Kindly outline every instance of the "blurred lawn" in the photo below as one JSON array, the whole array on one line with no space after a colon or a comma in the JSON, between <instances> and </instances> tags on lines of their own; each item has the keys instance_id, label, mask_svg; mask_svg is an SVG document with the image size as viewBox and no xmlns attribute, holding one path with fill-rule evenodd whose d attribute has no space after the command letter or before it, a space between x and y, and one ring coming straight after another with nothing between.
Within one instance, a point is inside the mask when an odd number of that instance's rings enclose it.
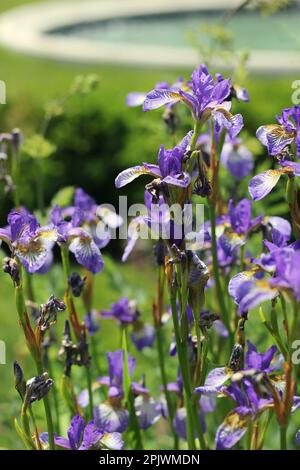
<instances>
[{"instance_id":1,"label":"blurred lawn","mask_svg":"<svg viewBox=\"0 0 300 470\"><path fill-rule=\"evenodd\" d=\"M188 77L190 71L182 70L175 71L123 68L101 65L90 65L70 64L27 57L0 48L1 78L7 83L7 103L2 123L0 118L0 130L8 130L17 126L29 133L35 128L39 114L33 116L32 109L40 110L50 99L59 96L67 90L75 75L89 73L98 73L100 78L100 88L91 98L94 107L99 105L105 117L121 118L129 128L125 148L117 156L116 167L121 169L129 163L156 159L157 145L162 142L171 145L171 138L166 135L160 121L160 113L154 113L144 116L140 110L128 110L125 106L125 95L132 90L149 91L158 80L174 81L180 74ZM18 327L13 298L13 289L9 278L0 271L0 339L7 343L7 365L0 367L0 447L16 448L21 446L12 425L13 417L18 414L20 402L13 386L12 364L14 359L21 360L28 377L33 373L32 363L27 356L22 336ZM95 307L105 309L125 291L131 297L138 298L144 315L150 317L152 300L154 295L154 270L146 262L136 265L119 266L108 259L106 263L113 263L115 271L121 273L124 279L116 281L119 287L113 289L107 269L96 278L95 299ZM249 90L251 98L251 105L241 104L237 106L245 115L245 125L253 134L259 124L273 122L275 114L282 108L290 105L291 83L297 77L264 77L257 76L248 78L246 85ZM99 347L103 364L105 362L104 351L119 348L120 338L117 330L111 321L102 322L101 343ZM57 289L60 272L57 266L51 276L56 288L51 287L51 280L41 277L35 278L35 288L38 301L42 303L55 290L56 295L61 294ZM137 372L141 373L149 369L150 387L155 386L157 395L160 382L158 368L153 366L156 362L156 354L155 350L144 353ZM260 349L267 345L261 324L257 327L258 317L253 316L255 323L249 324L249 330L253 332L252 340L260 345ZM1 0L0 12L8 8L31 2L19 0ZM160 432L160 446L170 445L169 437L165 435L164 424L159 424L162 428ZM171 364L168 370L173 380L176 375L176 369ZM59 318L57 329L60 336L63 326L63 319ZM270 445L272 445L272 432L269 432ZM113 179L111 185L111 195L114 191ZM151 447L151 437L147 444Z\"/></svg>"}]
</instances>

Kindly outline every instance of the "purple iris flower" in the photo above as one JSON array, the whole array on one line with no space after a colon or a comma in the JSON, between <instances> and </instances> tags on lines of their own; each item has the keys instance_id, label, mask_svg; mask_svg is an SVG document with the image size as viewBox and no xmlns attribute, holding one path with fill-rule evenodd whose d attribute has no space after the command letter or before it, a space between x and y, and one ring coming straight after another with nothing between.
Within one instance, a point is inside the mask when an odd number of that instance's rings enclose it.
<instances>
[{"instance_id":1,"label":"purple iris flower","mask_svg":"<svg viewBox=\"0 0 300 470\"><path fill-rule=\"evenodd\" d=\"M275 277L272 277L269 282L270 282L271 286L275 287L279 289L289 289L292 293L295 300L300 301L300 272L299 268L300 258L300 250L296 250L288 248L284 248L280 250L276 250L274 254L276 266L276 270Z\"/></svg>"},{"instance_id":2,"label":"purple iris flower","mask_svg":"<svg viewBox=\"0 0 300 470\"><path fill-rule=\"evenodd\" d=\"M130 324L134 322L138 319L139 315L137 308L136 302L127 298L128 297L123 297L118 301L112 304L110 311L101 311L101 316L104 318L112 318L117 320L121 324Z\"/></svg>"},{"instance_id":3,"label":"purple iris flower","mask_svg":"<svg viewBox=\"0 0 300 470\"><path fill-rule=\"evenodd\" d=\"M107 357L109 369L109 377L101 377L98 379L99 383L105 386L109 386L109 397L123 397L123 350L118 350L114 352L108 352ZM135 359L130 355L128 355L128 362L129 372L131 376L134 369L135 363Z\"/></svg>"},{"instance_id":4,"label":"purple iris flower","mask_svg":"<svg viewBox=\"0 0 300 470\"><path fill-rule=\"evenodd\" d=\"M226 268L232 266L237 261L239 254L239 248L245 244L251 232L262 224L264 219L264 216L259 216L252 219L252 206L251 201L247 199L242 199L235 207L232 200L229 201L228 210L228 214L220 217L216 219L217 231L217 253L219 266ZM210 229L210 223L206 222L204 227L205 237L208 247L211 240Z\"/></svg>"},{"instance_id":5,"label":"purple iris flower","mask_svg":"<svg viewBox=\"0 0 300 470\"><path fill-rule=\"evenodd\" d=\"M236 402L236 408L230 412L217 430L216 439L216 449L219 450L231 449L245 434L248 428L249 422L257 416L261 412L269 407L273 402L273 398L260 398L253 385L248 379L244 379L242 385L241 389L238 384L233 383L223 391Z\"/></svg>"},{"instance_id":6,"label":"purple iris flower","mask_svg":"<svg viewBox=\"0 0 300 470\"><path fill-rule=\"evenodd\" d=\"M270 286L269 282L265 279L261 279L258 272L255 270L250 271L246 271L238 274L231 279L228 286L228 292L238 306L239 313L243 314L244 313L259 305L265 301L274 299L278 295L278 291Z\"/></svg>"},{"instance_id":7,"label":"purple iris flower","mask_svg":"<svg viewBox=\"0 0 300 470\"><path fill-rule=\"evenodd\" d=\"M192 226L187 224L188 214L186 218L184 218L189 206L187 203L183 211L183 215L182 219L186 222L184 226L181 221L178 223L171 219L171 212L162 195L159 196L157 203L153 203L152 196L149 191L146 190L144 194L144 199L147 212L132 219L128 227L128 241L122 257L122 261L126 262L139 239L149 239L149 230L152 235L152 239L159 240L169 240L171 244L175 244L179 247L187 233L192 233Z\"/></svg>"},{"instance_id":8,"label":"purple iris flower","mask_svg":"<svg viewBox=\"0 0 300 470\"><path fill-rule=\"evenodd\" d=\"M109 244L111 237L111 230L114 230L120 226L123 222L122 217L115 213L115 211L105 205L98 205L94 199L81 188L77 188L74 192L74 204L71 206L65 207L61 209L61 216L63 220L70 219L74 227L80 227L92 236L93 240L100 250Z\"/></svg>"},{"instance_id":9,"label":"purple iris flower","mask_svg":"<svg viewBox=\"0 0 300 470\"><path fill-rule=\"evenodd\" d=\"M103 269L104 265L100 251L93 238L88 232L77 225L78 223L77 212L74 212L70 221L66 221L63 217L63 210L57 205L51 210L50 219L53 226L57 231L59 235L59 243L66 243L70 252L74 254L77 262L93 273L98 273Z\"/></svg>"},{"instance_id":10,"label":"purple iris flower","mask_svg":"<svg viewBox=\"0 0 300 470\"><path fill-rule=\"evenodd\" d=\"M252 171L254 166L253 155L249 149L244 145L242 144L242 140L239 138L230 139L229 136L225 141L221 154L220 158L223 165L230 173L236 180L241 180L247 177Z\"/></svg>"},{"instance_id":11,"label":"purple iris flower","mask_svg":"<svg viewBox=\"0 0 300 470\"><path fill-rule=\"evenodd\" d=\"M267 147L269 154L275 156L279 154L288 146L289 146L295 141L297 149L297 156L300 157L300 106L293 106L293 107L284 109L281 115L276 117L278 124L268 125L259 127L256 134L261 143Z\"/></svg>"},{"instance_id":12,"label":"purple iris flower","mask_svg":"<svg viewBox=\"0 0 300 470\"><path fill-rule=\"evenodd\" d=\"M152 325L139 321L138 321L133 324L133 330L130 335L131 339L138 351L142 351L143 349L148 347L151 348L154 342L155 338L155 330Z\"/></svg>"},{"instance_id":13,"label":"purple iris flower","mask_svg":"<svg viewBox=\"0 0 300 470\"><path fill-rule=\"evenodd\" d=\"M107 352L107 357L109 369L109 376L101 377L97 379L100 384L109 388L108 395L108 401L97 406L94 410L94 418L97 426L105 429L109 432L123 432L128 426L129 415L127 410L123 408L121 403L123 396L123 367L124 355L123 350L117 350L116 352ZM135 364L135 360L132 356L128 355L128 364L130 376L132 375Z\"/></svg>"},{"instance_id":14,"label":"purple iris flower","mask_svg":"<svg viewBox=\"0 0 300 470\"><path fill-rule=\"evenodd\" d=\"M17 256L27 271L31 274L43 269L48 262L51 251L55 242L57 241L58 235L57 231L54 227L48 226L41 227L34 215L30 214L25 208L19 211L13 210L8 216L8 225L4 228L0 229L0 239L6 243L11 251L12 255Z\"/></svg>"},{"instance_id":15,"label":"purple iris flower","mask_svg":"<svg viewBox=\"0 0 300 470\"><path fill-rule=\"evenodd\" d=\"M93 311L88 312L85 317L85 322L87 329L89 335L92 336L99 331L100 327L98 321L98 316L96 311L92 310Z\"/></svg>"},{"instance_id":16,"label":"purple iris flower","mask_svg":"<svg viewBox=\"0 0 300 470\"><path fill-rule=\"evenodd\" d=\"M203 63L199 68L194 71L191 77L191 92L187 92L183 90L174 91L167 89L155 89L148 93L143 106L144 111L156 109L164 105L168 105L179 101L184 102L192 111L194 118L202 124L212 117L217 133L221 128L226 128L232 138L236 137L243 126L243 120L241 114L233 115L230 113L231 105L230 97L231 91L230 79L224 79L218 74L215 82Z\"/></svg>"},{"instance_id":17,"label":"purple iris flower","mask_svg":"<svg viewBox=\"0 0 300 470\"><path fill-rule=\"evenodd\" d=\"M260 267L273 274L273 276L266 279L258 278L259 268L257 267L251 271L246 271L238 274L231 279L229 283L229 293L238 305L240 312L245 312L259 305L265 301L274 299L278 295L280 290L284 291L289 290L291 294L296 300L300 301L300 281L299 272L300 252L298 244L280 248L273 248L268 257L261 260Z\"/></svg>"},{"instance_id":18,"label":"purple iris flower","mask_svg":"<svg viewBox=\"0 0 300 470\"><path fill-rule=\"evenodd\" d=\"M66 449L73 450L83 450L98 449L102 447L109 448L113 450L122 450L124 444L120 433L112 433L110 434L98 428L92 420L85 427L84 419L79 415L77 415L72 418L70 426L67 433L68 438L66 438L55 435L54 441L56 446ZM46 444L49 442L48 433L43 433L40 437L42 443Z\"/></svg>"},{"instance_id":19,"label":"purple iris flower","mask_svg":"<svg viewBox=\"0 0 300 470\"><path fill-rule=\"evenodd\" d=\"M129 418L128 411L121 406L121 400L123 396L123 350L119 350L113 353L107 353L109 368L109 377L102 377L98 379L99 383L109 387L109 398L107 402L101 404L95 408L94 413L95 421L98 426L110 432L122 432L127 428ZM137 416L141 429L146 429L156 422L161 417L161 408L160 403L150 396L147 388L135 382L131 382L131 388L135 398L134 402ZM135 364L135 359L128 354L128 363L130 375L132 375Z\"/></svg>"},{"instance_id":20,"label":"purple iris flower","mask_svg":"<svg viewBox=\"0 0 300 470\"><path fill-rule=\"evenodd\" d=\"M189 146L193 132L191 130L177 146L172 149L167 150L162 146L160 147L158 155L158 165L146 163L122 171L117 177L115 181L116 188L121 188L128 184L141 175L148 175L170 186L177 186L185 189L190 183L190 177L188 173L182 171L182 163L183 157Z\"/></svg>"},{"instance_id":21,"label":"purple iris flower","mask_svg":"<svg viewBox=\"0 0 300 470\"><path fill-rule=\"evenodd\" d=\"M247 199L243 199L235 207L232 200L229 201L228 212L230 223L232 228L235 233L239 235L246 234L255 227L260 224L264 216L259 216L253 219L251 217L252 210L252 206L251 202Z\"/></svg>"},{"instance_id":22,"label":"purple iris flower","mask_svg":"<svg viewBox=\"0 0 300 470\"><path fill-rule=\"evenodd\" d=\"M154 398L150 396L148 389L142 387L137 387L138 384L132 383L132 387L133 391L137 395L134 400L135 411L139 424L139 428L146 430L158 421L162 415L161 405L160 401L155 400Z\"/></svg>"},{"instance_id":23,"label":"purple iris flower","mask_svg":"<svg viewBox=\"0 0 300 470\"><path fill-rule=\"evenodd\" d=\"M229 367L218 367L210 371L205 381L204 385L196 388L194 392L206 396L214 396L220 393L224 388L224 384L230 380L234 373L234 371ZM248 347L245 359L245 366L243 370L248 370L253 369L257 372L263 372L267 373L275 369L269 365L273 359L277 349L276 346L271 346L266 353L259 353L254 345L249 341L246 342Z\"/></svg>"}]
</instances>

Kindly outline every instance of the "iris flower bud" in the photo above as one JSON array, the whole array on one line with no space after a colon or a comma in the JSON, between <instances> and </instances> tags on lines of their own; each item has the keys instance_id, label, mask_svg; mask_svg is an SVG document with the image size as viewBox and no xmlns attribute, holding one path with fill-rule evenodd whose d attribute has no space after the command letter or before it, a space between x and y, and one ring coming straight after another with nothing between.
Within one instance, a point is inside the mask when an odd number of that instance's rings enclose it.
<instances>
[{"instance_id":1,"label":"iris flower bud","mask_svg":"<svg viewBox=\"0 0 300 470\"><path fill-rule=\"evenodd\" d=\"M74 272L69 276L68 281L68 283L71 288L72 292L72 294L76 297L80 297L81 294L85 283L85 279L80 277L79 273L75 272Z\"/></svg>"},{"instance_id":2,"label":"iris flower bud","mask_svg":"<svg viewBox=\"0 0 300 470\"><path fill-rule=\"evenodd\" d=\"M26 391L26 380L25 382L23 371L21 367L17 361L14 361L14 366L13 364L14 369L15 383L15 387L19 394L22 399L24 398Z\"/></svg>"}]
</instances>

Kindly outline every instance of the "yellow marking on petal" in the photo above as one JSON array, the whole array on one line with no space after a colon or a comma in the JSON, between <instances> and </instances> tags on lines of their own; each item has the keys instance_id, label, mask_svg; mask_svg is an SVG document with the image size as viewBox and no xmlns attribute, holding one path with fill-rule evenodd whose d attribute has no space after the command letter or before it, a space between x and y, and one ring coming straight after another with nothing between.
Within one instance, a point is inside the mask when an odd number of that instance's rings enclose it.
<instances>
[{"instance_id":1,"label":"yellow marking on petal","mask_svg":"<svg viewBox=\"0 0 300 470\"><path fill-rule=\"evenodd\" d=\"M240 415L234 411L233 411L227 415L224 421L224 424L227 429L232 431L237 429L241 429L245 427L247 427L247 422L249 418Z\"/></svg>"}]
</instances>

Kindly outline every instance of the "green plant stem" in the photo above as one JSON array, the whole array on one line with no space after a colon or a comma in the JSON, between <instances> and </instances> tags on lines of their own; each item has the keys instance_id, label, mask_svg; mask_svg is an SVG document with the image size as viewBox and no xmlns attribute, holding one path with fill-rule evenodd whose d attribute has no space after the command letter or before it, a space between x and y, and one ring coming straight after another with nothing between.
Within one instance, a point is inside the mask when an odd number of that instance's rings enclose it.
<instances>
[{"instance_id":1,"label":"green plant stem","mask_svg":"<svg viewBox=\"0 0 300 470\"><path fill-rule=\"evenodd\" d=\"M175 334L177 353L182 377L184 393L184 401L186 409L187 415L187 438L188 446L191 451L196 449L193 421L193 413L191 399L191 392L189 374L189 365L186 352L186 343L182 343L181 341L176 302L176 288L171 287L171 308Z\"/></svg>"},{"instance_id":2,"label":"green plant stem","mask_svg":"<svg viewBox=\"0 0 300 470\"><path fill-rule=\"evenodd\" d=\"M66 303L70 320L73 312L70 310L72 303L73 305L72 298L72 294L68 284L68 280L71 274L69 255L68 247L65 245L61 245L61 255L65 279L66 291ZM90 419L93 419L93 400L92 385L92 381L90 365L85 365L86 372L86 376L88 393L89 397L89 409Z\"/></svg>"},{"instance_id":3,"label":"green plant stem","mask_svg":"<svg viewBox=\"0 0 300 470\"><path fill-rule=\"evenodd\" d=\"M57 394L57 390L55 380L54 383L52 387L52 391L54 407L56 420L56 424L55 429L56 427L56 431L60 436L60 419L59 406L59 402ZM49 373L50 378L54 378L54 376L52 364L50 357L47 365Z\"/></svg>"},{"instance_id":4,"label":"green plant stem","mask_svg":"<svg viewBox=\"0 0 300 470\"><path fill-rule=\"evenodd\" d=\"M220 313L229 332L230 337L230 346L233 347L234 341L233 334L231 330L230 322L230 318L226 306L222 290L219 272L217 254L216 231L216 225L215 206L212 204L210 204L209 211L210 215L211 231L212 257L214 278L216 287L217 298L219 306Z\"/></svg>"},{"instance_id":5,"label":"green plant stem","mask_svg":"<svg viewBox=\"0 0 300 470\"><path fill-rule=\"evenodd\" d=\"M50 450L54 450L55 449L54 436L54 432L52 416L50 404L49 399L50 398L46 395L43 399L44 408L46 417L48 432L49 440L49 444ZM42 363L41 361L37 361L36 363L38 374L41 375L43 374L43 368Z\"/></svg>"},{"instance_id":6,"label":"green plant stem","mask_svg":"<svg viewBox=\"0 0 300 470\"><path fill-rule=\"evenodd\" d=\"M168 382L167 377L165 365L165 352L163 348L164 341L162 327L157 325L156 330L156 340L158 353L159 365L161 374L161 378L164 392L166 399L170 428L174 438L174 449L178 449L178 436L174 428L173 423L174 413L174 409L170 394L167 387Z\"/></svg>"},{"instance_id":7,"label":"green plant stem","mask_svg":"<svg viewBox=\"0 0 300 470\"><path fill-rule=\"evenodd\" d=\"M190 148L191 152L195 150L198 138L201 130L202 124L200 121L195 121L194 128L193 136L192 136L190 144Z\"/></svg>"},{"instance_id":8,"label":"green plant stem","mask_svg":"<svg viewBox=\"0 0 300 470\"><path fill-rule=\"evenodd\" d=\"M280 426L280 449L282 450L286 450L287 448L287 430L286 426L282 426L281 428Z\"/></svg>"},{"instance_id":9,"label":"green plant stem","mask_svg":"<svg viewBox=\"0 0 300 470\"><path fill-rule=\"evenodd\" d=\"M93 409L94 411L93 401L92 382L91 374L89 365L85 367L86 373L86 377L88 390L89 398L89 411L90 419L94 418L93 417Z\"/></svg>"},{"instance_id":10,"label":"green plant stem","mask_svg":"<svg viewBox=\"0 0 300 470\"><path fill-rule=\"evenodd\" d=\"M123 361L123 378L124 396L128 407L130 420L130 426L133 433L133 438L132 443L135 450L143 450L143 446L141 433L138 420L136 414L135 409L134 398L131 387L131 381L128 362L127 332L126 326L124 326L122 330L122 339Z\"/></svg>"},{"instance_id":11,"label":"green plant stem","mask_svg":"<svg viewBox=\"0 0 300 470\"><path fill-rule=\"evenodd\" d=\"M38 375L42 375L43 371L41 355L40 351L37 350L36 345L30 344L27 336L28 332L27 333L28 328L25 316L27 316L25 300L23 289L23 272L21 263L19 263L20 283L15 289L16 297L16 306L19 317L20 323L22 327L28 348L31 355L36 365ZM48 396L45 396L43 399L48 431L49 439L49 446L51 450L54 450L54 437L53 424L50 405L49 404Z\"/></svg>"}]
</instances>

